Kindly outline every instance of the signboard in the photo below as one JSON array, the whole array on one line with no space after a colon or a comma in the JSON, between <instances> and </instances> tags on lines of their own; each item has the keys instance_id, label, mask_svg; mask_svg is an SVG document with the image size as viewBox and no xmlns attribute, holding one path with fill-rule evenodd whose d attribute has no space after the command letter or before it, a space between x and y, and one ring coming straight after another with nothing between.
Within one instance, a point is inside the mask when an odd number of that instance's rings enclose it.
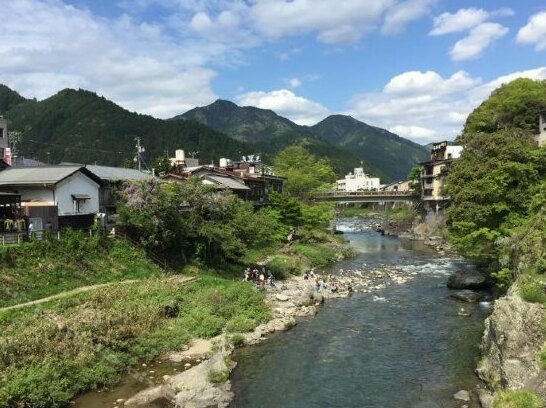
<instances>
[{"instance_id":1,"label":"signboard","mask_svg":"<svg viewBox=\"0 0 546 408\"><path fill-rule=\"evenodd\" d=\"M5 163L6 163L11 166L12 162L11 153L11 149L9 148L5 148L4 159Z\"/></svg>"}]
</instances>

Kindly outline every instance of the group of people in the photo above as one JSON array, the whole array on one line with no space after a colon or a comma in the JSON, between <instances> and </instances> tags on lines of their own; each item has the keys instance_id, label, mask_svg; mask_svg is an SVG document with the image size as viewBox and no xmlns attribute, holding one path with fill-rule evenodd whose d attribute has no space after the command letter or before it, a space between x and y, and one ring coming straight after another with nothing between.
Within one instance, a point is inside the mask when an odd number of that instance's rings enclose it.
<instances>
[{"instance_id":1,"label":"group of people","mask_svg":"<svg viewBox=\"0 0 546 408\"><path fill-rule=\"evenodd\" d=\"M310 280L315 279L315 292L319 293L323 292L327 286L325 280L321 277L316 275L312 269L304 274L304 280ZM328 285L331 293L338 293L340 290L339 284L337 280L334 276L330 275L329 274L328 279L329 284ZM354 290L351 284L349 283L346 289L350 295Z\"/></svg>"},{"instance_id":2,"label":"group of people","mask_svg":"<svg viewBox=\"0 0 546 408\"><path fill-rule=\"evenodd\" d=\"M266 285L270 287L275 287L274 278L270 270L266 266L258 267L256 266L252 268L251 267L247 267L244 272L244 277L243 281L249 281L254 282L257 286L259 288L265 289Z\"/></svg>"}]
</instances>

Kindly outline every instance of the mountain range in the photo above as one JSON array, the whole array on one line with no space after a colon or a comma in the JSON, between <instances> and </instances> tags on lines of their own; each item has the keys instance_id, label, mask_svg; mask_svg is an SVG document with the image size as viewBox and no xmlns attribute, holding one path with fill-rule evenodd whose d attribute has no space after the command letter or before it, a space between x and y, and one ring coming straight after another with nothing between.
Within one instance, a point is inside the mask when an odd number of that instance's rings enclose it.
<instances>
[{"instance_id":1,"label":"mountain range","mask_svg":"<svg viewBox=\"0 0 546 408\"><path fill-rule=\"evenodd\" d=\"M172 119L196 120L239 141L260 146L267 146L274 151L289 144L304 141L313 145L309 149L315 153L322 151L323 155L329 156L337 168L350 163L344 170L350 169L360 162L364 163L366 170L387 180L404 179L413 165L426 159L427 153L426 148L386 130L366 124L346 115L332 115L313 126L300 126L270 110L261 109L254 107L240 107L230 101L218 100L210 105L193 109Z\"/></svg>"},{"instance_id":2,"label":"mountain range","mask_svg":"<svg viewBox=\"0 0 546 408\"><path fill-rule=\"evenodd\" d=\"M128 111L95 93L84 90L66 89L42 101L27 99L5 86L0 85L0 113L9 120L10 129L22 132L17 147L18 154L53 163L62 161L119 165L133 158L135 149L135 138L140 137L149 162L155 157L180 148L197 155L202 163L217 162L220 157L236 159L249 154L261 154L267 161L283 148L296 143L302 144L315 155L330 159L338 174L343 175L354 167L363 166L367 172L381 177L386 181L404 179L412 166L427 157L427 149L383 129L368 125L349 116L333 115L313 126L300 126L272 111L253 107L241 107L229 101L219 100L205 107L198 107L167 121Z\"/></svg>"}]
</instances>

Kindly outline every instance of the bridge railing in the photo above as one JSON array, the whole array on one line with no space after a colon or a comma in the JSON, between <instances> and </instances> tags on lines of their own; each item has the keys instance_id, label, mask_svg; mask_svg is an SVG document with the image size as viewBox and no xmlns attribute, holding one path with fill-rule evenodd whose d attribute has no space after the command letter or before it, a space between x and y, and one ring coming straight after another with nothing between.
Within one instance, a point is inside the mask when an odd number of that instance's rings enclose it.
<instances>
[{"instance_id":1,"label":"bridge railing","mask_svg":"<svg viewBox=\"0 0 546 408\"><path fill-rule=\"evenodd\" d=\"M337 191L333 191L331 192L327 192L315 193L314 197L320 198L341 197L353 196L356 197L391 197L395 196L400 197L412 197L414 193L413 191L359 191L355 192Z\"/></svg>"}]
</instances>

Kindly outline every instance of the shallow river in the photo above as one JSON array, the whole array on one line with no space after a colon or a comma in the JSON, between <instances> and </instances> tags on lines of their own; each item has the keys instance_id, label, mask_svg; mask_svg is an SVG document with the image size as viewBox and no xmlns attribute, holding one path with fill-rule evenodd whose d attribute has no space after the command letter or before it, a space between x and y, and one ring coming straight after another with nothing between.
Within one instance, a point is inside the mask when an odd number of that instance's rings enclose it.
<instances>
[{"instance_id":1,"label":"shallow river","mask_svg":"<svg viewBox=\"0 0 546 408\"><path fill-rule=\"evenodd\" d=\"M462 389L470 389L477 381L473 372L479 352L478 348L484 320L487 312L485 304L469 305L448 299L450 291L445 287L446 277L457 269L473 267L460 258L441 256L420 244L382 236L371 231L351 232L351 222L345 222L337 227L346 230L345 236L359 254L356 258L338 263L330 269L333 274L348 270L364 274L373 269L399 269L408 274L416 272L412 279L403 284L393 285L372 293L357 293L347 299L332 300L326 303L316 317L303 320L289 332L276 335L260 344L239 350L233 357L239 363L232 375L233 390L237 396L229 408L318 408L461 407L463 403L453 400L453 394ZM463 306L472 313L471 317L459 317L456 312Z\"/></svg>"}]
</instances>

